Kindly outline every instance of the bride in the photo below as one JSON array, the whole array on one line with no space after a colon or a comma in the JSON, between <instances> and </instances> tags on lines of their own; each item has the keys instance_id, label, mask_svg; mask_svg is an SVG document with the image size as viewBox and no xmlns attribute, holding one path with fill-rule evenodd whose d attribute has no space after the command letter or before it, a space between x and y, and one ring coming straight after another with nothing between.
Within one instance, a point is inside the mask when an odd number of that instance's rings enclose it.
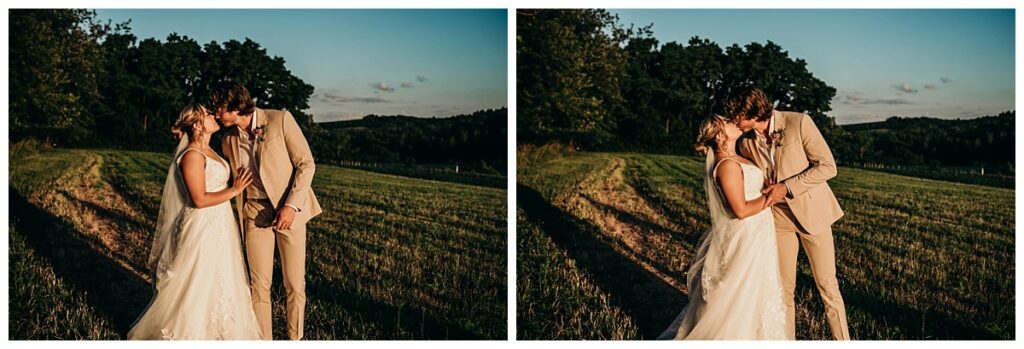
<instances>
[{"instance_id":1,"label":"bride","mask_svg":"<svg viewBox=\"0 0 1024 349\"><path fill-rule=\"evenodd\" d=\"M229 201L252 182L251 174L242 169L231 187L226 186L231 172L227 162L209 148L210 136L220 128L212 115L199 104L185 106L173 130L181 138L168 171L157 221L157 227L148 263L153 277L154 295L146 309L128 332L128 339L259 339L259 331L252 306L238 229Z\"/></svg>"},{"instance_id":2,"label":"bride","mask_svg":"<svg viewBox=\"0 0 1024 349\"><path fill-rule=\"evenodd\" d=\"M779 274L774 223L768 199L760 193L764 180L762 171L749 160L736 155L736 143L742 134L740 128L717 115L711 115L702 122L696 146L698 153L706 154L705 185L712 226L701 238L687 277L689 303L659 339L786 339L785 328L786 314L783 301L783 292Z\"/></svg>"}]
</instances>

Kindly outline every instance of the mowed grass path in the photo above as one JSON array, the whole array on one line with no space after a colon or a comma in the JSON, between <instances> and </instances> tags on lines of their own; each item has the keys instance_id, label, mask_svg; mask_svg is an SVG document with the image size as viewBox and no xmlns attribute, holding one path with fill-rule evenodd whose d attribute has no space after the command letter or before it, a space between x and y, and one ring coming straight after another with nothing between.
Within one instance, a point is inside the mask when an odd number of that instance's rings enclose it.
<instances>
[{"instance_id":1,"label":"mowed grass path","mask_svg":"<svg viewBox=\"0 0 1024 349\"><path fill-rule=\"evenodd\" d=\"M708 226L706 199L702 186L703 158L657 155L606 153L578 153L522 168L518 172L518 335L519 339L651 339L663 330L687 301L682 285L696 242ZM829 181L847 215L834 225L839 283L846 301L851 335L856 339L1013 339L1014 335L1014 190L929 180L840 167L837 177ZM797 291L797 339L827 339L831 337L806 259L801 252Z\"/></svg>"},{"instance_id":2,"label":"mowed grass path","mask_svg":"<svg viewBox=\"0 0 1024 349\"><path fill-rule=\"evenodd\" d=\"M410 178L320 165L313 184L325 212L310 222L308 229L306 339L505 339L506 323L506 190ZM11 339L123 339L132 323L141 312L152 294L145 265L169 155L126 151L52 150L11 162L10 307ZM284 290L277 270L274 287L275 338L284 338Z\"/></svg>"}]
</instances>

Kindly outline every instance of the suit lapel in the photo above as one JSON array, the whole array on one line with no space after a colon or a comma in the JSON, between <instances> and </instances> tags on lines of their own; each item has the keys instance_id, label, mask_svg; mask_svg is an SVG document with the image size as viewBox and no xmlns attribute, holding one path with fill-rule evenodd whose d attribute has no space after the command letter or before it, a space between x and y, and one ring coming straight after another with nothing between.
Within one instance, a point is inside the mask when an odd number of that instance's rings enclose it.
<instances>
[{"instance_id":1,"label":"suit lapel","mask_svg":"<svg viewBox=\"0 0 1024 349\"><path fill-rule=\"evenodd\" d=\"M785 128L785 121L782 117L777 111L773 110L772 115L774 125L773 132L777 131L781 132L778 142L772 145L775 149L774 154L774 163L775 177L777 181L780 176L780 166L782 162L781 160L783 156L781 149L781 147L785 133L783 131Z\"/></svg>"},{"instance_id":2,"label":"suit lapel","mask_svg":"<svg viewBox=\"0 0 1024 349\"><path fill-rule=\"evenodd\" d=\"M264 136L257 136L253 135L256 136L252 139L255 143L256 150L254 155L256 159L260 171L262 171L262 162L258 160L260 160L262 153L263 143L261 139ZM259 112L259 108L254 108L254 121L257 123L254 125L254 129L261 127L264 121L261 116ZM263 131L265 136L265 128Z\"/></svg>"},{"instance_id":3,"label":"suit lapel","mask_svg":"<svg viewBox=\"0 0 1024 349\"><path fill-rule=\"evenodd\" d=\"M255 138L256 148L255 155L261 178L266 178L263 171L264 168L263 163L263 157L264 145L267 133L266 126L268 123L266 119L266 115L260 108L254 108L254 115L257 115L256 120L257 122L256 127L263 127L262 135Z\"/></svg>"},{"instance_id":4,"label":"suit lapel","mask_svg":"<svg viewBox=\"0 0 1024 349\"><path fill-rule=\"evenodd\" d=\"M256 108L255 111L258 115L256 127L263 127L263 135L255 139L256 145L256 154L258 169L260 177L264 190L269 198L273 201L275 206L277 203L275 197L272 193L272 181L265 171L264 160L264 145L270 132L269 129L270 122L268 114L264 112L260 108Z\"/></svg>"}]
</instances>

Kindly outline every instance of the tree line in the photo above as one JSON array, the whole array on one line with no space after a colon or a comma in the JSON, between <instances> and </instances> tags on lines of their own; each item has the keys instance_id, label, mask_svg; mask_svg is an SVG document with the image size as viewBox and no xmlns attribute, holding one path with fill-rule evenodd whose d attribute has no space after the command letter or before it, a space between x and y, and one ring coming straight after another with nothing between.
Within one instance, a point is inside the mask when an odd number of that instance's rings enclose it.
<instances>
[{"instance_id":1,"label":"tree line","mask_svg":"<svg viewBox=\"0 0 1024 349\"><path fill-rule=\"evenodd\" d=\"M687 43L669 42L662 45L654 38L651 27L622 26L616 16L603 9L561 10L517 10L518 141L526 143L565 142L587 149L691 153L696 128L701 119L712 112L721 112L720 102L734 86L755 85L764 90L780 110L800 111L810 114L824 132L835 130L834 120L826 115L836 90L810 73L804 60L791 57L782 47L770 41L765 44L751 43L742 47L737 44L724 48L709 40L693 37Z\"/></svg>"},{"instance_id":2,"label":"tree line","mask_svg":"<svg viewBox=\"0 0 1024 349\"><path fill-rule=\"evenodd\" d=\"M201 43L189 37L171 33L162 41L155 38L140 39L131 33L130 22L119 23L101 22L94 11L79 9L11 9L10 14L10 140L12 144L28 139L59 147L103 147L135 150L168 151L176 142L168 132L182 108L189 102L204 103L210 88L220 81L237 81L248 88L258 107L290 110L304 131L318 161L374 161L408 163L488 163L504 170L507 109L489 110L445 120L424 121L401 117L394 122L376 122L391 118L369 117L366 123L375 126L364 132L334 126L320 127L306 111L315 88L290 72L283 57L269 55L261 45L251 39Z\"/></svg>"},{"instance_id":3,"label":"tree line","mask_svg":"<svg viewBox=\"0 0 1024 349\"><path fill-rule=\"evenodd\" d=\"M997 115L964 120L948 120L924 117L909 118L893 116L884 121L842 126L844 132L831 141L830 145L837 158L850 165L878 164L887 165L936 167L941 166L972 167L985 166L990 173L1013 173L1015 160L1015 111L1007 111Z\"/></svg>"},{"instance_id":4,"label":"tree line","mask_svg":"<svg viewBox=\"0 0 1024 349\"><path fill-rule=\"evenodd\" d=\"M583 150L619 150L692 155L697 124L710 113L723 113L721 102L735 86L750 85L762 88L778 110L808 113L823 133L840 165L861 163L954 166L1013 163L1013 111L971 122L897 118L884 122L886 131L868 132L853 126L839 127L828 113L837 91L808 70L806 61L791 56L779 45L771 41L723 47L712 41L694 36L687 43L671 42L662 44L654 38L651 26L621 25L616 16L603 9L543 9L539 10L517 10L517 142L529 144L564 143Z\"/></svg>"},{"instance_id":5,"label":"tree line","mask_svg":"<svg viewBox=\"0 0 1024 349\"><path fill-rule=\"evenodd\" d=\"M40 138L61 146L85 146L151 150L165 150L176 142L167 133L182 107L190 102L204 102L212 84L226 80L238 81L249 88L259 107L289 109L302 125L310 126L312 118L304 112L314 88L287 70L283 58L270 55L253 40L200 43L190 38L172 33L163 41L152 38L140 40L130 32L130 23L102 23L91 10L69 9L28 10L10 10L10 113L12 142L27 137Z\"/></svg>"}]
</instances>

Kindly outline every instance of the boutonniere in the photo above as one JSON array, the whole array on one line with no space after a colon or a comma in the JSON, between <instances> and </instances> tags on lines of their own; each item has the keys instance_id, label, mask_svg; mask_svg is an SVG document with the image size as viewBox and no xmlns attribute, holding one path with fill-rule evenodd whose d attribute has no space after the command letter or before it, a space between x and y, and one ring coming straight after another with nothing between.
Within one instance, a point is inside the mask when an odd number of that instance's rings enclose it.
<instances>
[{"instance_id":1,"label":"boutonniere","mask_svg":"<svg viewBox=\"0 0 1024 349\"><path fill-rule=\"evenodd\" d=\"M781 140L783 136L783 131L781 130L775 130L770 133L770 134L767 140L768 145L773 145L777 147L781 146Z\"/></svg>"},{"instance_id":2,"label":"boutonniere","mask_svg":"<svg viewBox=\"0 0 1024 349\"><path fill-rule=\"evenodd\" d=\"M256 137L259 142L263 142L266 128L266 125L261 125L253 129L253 133Z\"/></svg>"}]
</instances>

